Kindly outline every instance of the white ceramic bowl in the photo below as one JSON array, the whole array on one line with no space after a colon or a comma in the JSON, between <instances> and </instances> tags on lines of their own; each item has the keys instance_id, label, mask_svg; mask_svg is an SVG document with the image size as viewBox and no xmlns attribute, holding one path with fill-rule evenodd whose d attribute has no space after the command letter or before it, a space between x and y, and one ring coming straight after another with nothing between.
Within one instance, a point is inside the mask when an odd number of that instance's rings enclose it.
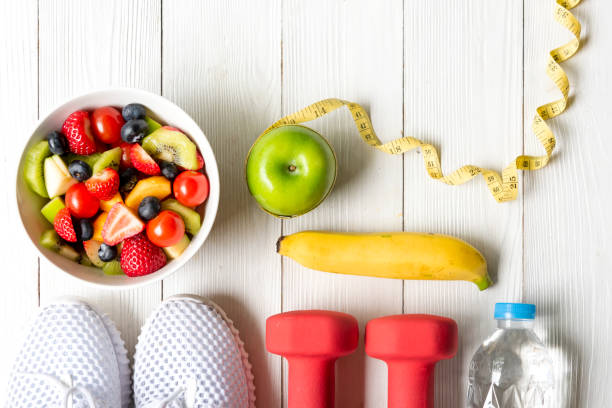
<instances>
[{"instance_id":1,"label":"white ceramic bowl","mask_svg":"<svg viewBox=\"0 0 612 408\"><path fill-rule=\"evenodd\" d=\"M211 146L202 131L191 117L175 104L158 95L136 89L120 88L93 92L72 99L53 110L38 122L21 154L21 158L17 172L16 193L18 210L27 235L43 257L56 267L68 275L94 286L112 289L126 289L145 285L167 277L187 262L198 250L204 242L212 227L217 211L220 194L218 167ZM165 125L173 126L182 130L196 143L204 159L206 172L210 183L210 194L205 205L201 229L181 256L156 272L142 277L114 276L105 275L100 269L81 265L69 260L54 252L40 246L39 239L42 232L52 226L41 215L40 210L45 201L30 190L23 180L22 173L23 153L31 146L42 139L52 130L60 130L64 121L69 114L80 109L90 110L104 106L115 106L120 107L133 102L142 103L147 109L153 118Z\"/></svg>"}]
</instances>

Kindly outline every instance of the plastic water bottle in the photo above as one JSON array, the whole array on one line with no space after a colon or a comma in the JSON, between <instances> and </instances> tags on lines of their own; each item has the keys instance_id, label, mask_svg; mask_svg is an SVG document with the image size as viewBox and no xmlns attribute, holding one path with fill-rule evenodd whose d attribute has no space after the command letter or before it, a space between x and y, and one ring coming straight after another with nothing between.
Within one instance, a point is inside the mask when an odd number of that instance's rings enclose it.
<instances>
[{"instance_id":1,"label":"plastic water bottle","mask_svg":"<svg viewBox=\"0 0 612 408\"><path fill-rule=\"evenodd\" d=\"M469 385L467 395L467 408L539 408L558 407L553 395L554 379L552 361L546 348L533 331L536 307L532 304L510 303L496 303L494 316L499 327L479 348L471 361L469 369Z\"/></svg>"}]
</instances>

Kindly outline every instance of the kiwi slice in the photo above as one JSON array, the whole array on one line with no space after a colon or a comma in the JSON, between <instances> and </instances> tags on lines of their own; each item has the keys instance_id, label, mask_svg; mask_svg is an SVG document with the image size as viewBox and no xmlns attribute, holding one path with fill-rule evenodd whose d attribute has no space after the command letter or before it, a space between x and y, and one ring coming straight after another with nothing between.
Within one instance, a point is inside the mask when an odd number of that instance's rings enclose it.
<instances>
[{"instance_id":1,"label":"kiwi slice","mask_svg":"<svg viewBox=\"0 0 612 408\"><path fill-rule=\"evenodd\" d=\"M124 273L122 269L119 261L115 260L108 262L106 262L102 268L104 274L109 275L123 275Z\"/></svg>"},{"instance_id":2,"label":"kiwi slice","mask_svg":"<svg viewBox=\"0 0 612 408\"><path fill-rule=\"evenodd\" d=\"M58 252L61 255L75 262L78 262L81 257L81 256L75 249L68 245L61 245Z\"/></svg>"},{"instance_id":3,"label":"kiwi slice","mask_svg":"<svg viewBox=\"0 0 612 408\"><path fill-rule=\"evenodd\" d=\"M146 134L150 134L152 133L158 129L162 127L162 125L156 121L151 118L147 116L144 118L148 125L148 133Z\"/></svg>"},{"instance_id":4,"label":"kiwi slice","mask_svg":"<svg viewBox=\"0 0 612 408\"><path fill-rule=\"evenodd\" d=\"M80 264L86 266L94 266L92 262L86 257L88 256L82 256L80 260L79 261Z\"/></svg>"},{"instance_id":5,"label":"kiwi slice","mask_svg":"<svg viewBox=\"0 0 612 408\"><path fill-rule=\"evenodd\" d=\"M44 197L48 197L48 195L44 181L43 170L43 163L46 157L51 156L51 154L47 140L43 140L32 146L25 154L23 167L24 179L30 189L40 196Z\"/></svg>"},{"instance_id":6,"label":"kiwi slice","mask_svg":"<svg viewBox=\"0 0 612 408\"><path fill-rule=\"evenodd\" d=\"M40 241L41 246L55 252L59 251L59 247L62 245L60 238L54 229L50 229L45 231L41 234Z\"/></svg>"},{"instance_id":7,"label":"kiwi slice","mask_svg":"<svg viewBox=\"0 0 612 408\"><path fill-rule=\"evenodd\" d=\"M102 153L98 159L94 164L92 168L92 174L96 174L108 167L118 170L122 154L122 149L119 147L117 147L106 151Z\"/></svg>"},{"instance_id":8,"label":"kiwi slice","mask_svg":"<svg viewBox=\"0 0 612 408\"><path fill-rule=\"evenodd\" d=\"M200 229L201 225L201 218L199 214L195 211L190 208L183 205L176 200L170 198L165 200L161 204L161 209L173 211L181 216L184 222L186 231L193 236L197 234Z\"/></svg>"},{"instance_id":9,"label":"kiwi slice","mask_svg":"<svg viewBox=\"0 0 612 408\"><path fill-rule=\"evenodd\" d=\"M197 151L196 145L184 134L178 130L165 127L162 127L145 137L142 142L142 146L147 153L156 159L173 163L188 170L194 170L198 168Z\"/></svg>"},{"instance_id":10,"label":"kiwi slice","mask_svg":"<svg viewBox=\"0 0 612 408\"><path fill-rule=\"evenodd\" d=\"M101 153L94 153L90 155L86 156L82 155L78 155L70 153L64 157L64 162L65 162L67 166L73 161L76 160L80 160L85 162L86 163L92 168L102 155Z\"/></svg>"},{"instance_id":11,"label":"kiwi slice","mask_svg":"<svg viewBox=\"0 0 612 408\"><path fill-rule=\"evenodd\" d=\"M80 254L73 248L69 245L65 244L60 238L54 229L50 229L45 231L41 234L40 241L41 246L59 254L75 262L79 260Z\"/></svg>"},{"instance_id":12,"label":"kiwi slice","mask_svg":"<svg viewBox=\"0 0 612 408\"><path fill-rule=\"evenodd\" d=\"M42 215L52 224L53 224L55 216L61 209L65 208L65 204L61 197L55 197L46 204L41 210Z\"/></svg>"}]
</instances>

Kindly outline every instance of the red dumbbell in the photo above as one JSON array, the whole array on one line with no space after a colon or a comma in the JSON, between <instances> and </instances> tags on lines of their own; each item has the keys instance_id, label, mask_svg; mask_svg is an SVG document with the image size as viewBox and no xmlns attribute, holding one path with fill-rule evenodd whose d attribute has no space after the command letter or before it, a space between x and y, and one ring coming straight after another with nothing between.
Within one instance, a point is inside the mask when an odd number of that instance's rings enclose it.
<instances>
[{"instance_id":1,"label":"red dumbbell","mask_svg":"<svg viewBox=\"0 0 612 408\"><path fill-rule=\"evenodd\" d=\"M388 408L434 408L434 367L439 360L452 358L457 352L458 332L457 325L454 320L442 317L430 315L393 315L372 320L366 324L365 350L368 355L386 362L388 366Z\"/></svg>"},{"instance_id":2,"label":"red dumbbell","mask_svg":"<svg viewBox=\"0 0 612 408\"><path fill-rule=\"evenodd\" d=\"M357 348L359 335L358 324L353 316L343 313L328 311L312 310L310 311L296 311L278 314L268 318L266 324L266 347L269 352L283 356L287 358L289 367L288 382L288 408L332 408L334 404L335 382L335 361L340 357L350 354Z\"/></svg>"}]
</instances>

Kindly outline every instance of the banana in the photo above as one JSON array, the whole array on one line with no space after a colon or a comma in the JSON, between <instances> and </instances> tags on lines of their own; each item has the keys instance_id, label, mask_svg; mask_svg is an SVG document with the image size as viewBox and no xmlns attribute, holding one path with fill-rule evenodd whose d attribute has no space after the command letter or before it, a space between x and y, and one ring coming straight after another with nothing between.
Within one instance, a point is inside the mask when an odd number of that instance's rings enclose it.
<instances>
[{"instance_id":1,"label":"banana","mask_svg":"<svg viewBox=\"0 0 612 408\"><path fill-rule=\"evenodd\" d=\"M281 255L289 257L306 267L326 272L400 279L447 280L463 280L475 283L481 291L493 284L487 272L486 261L480 252L462 240L447 235L403 232L373 233L366 234L313 231L304 231L294 234L280 237L277 243L277 252Z\"/></svg>"}]
</instances>

